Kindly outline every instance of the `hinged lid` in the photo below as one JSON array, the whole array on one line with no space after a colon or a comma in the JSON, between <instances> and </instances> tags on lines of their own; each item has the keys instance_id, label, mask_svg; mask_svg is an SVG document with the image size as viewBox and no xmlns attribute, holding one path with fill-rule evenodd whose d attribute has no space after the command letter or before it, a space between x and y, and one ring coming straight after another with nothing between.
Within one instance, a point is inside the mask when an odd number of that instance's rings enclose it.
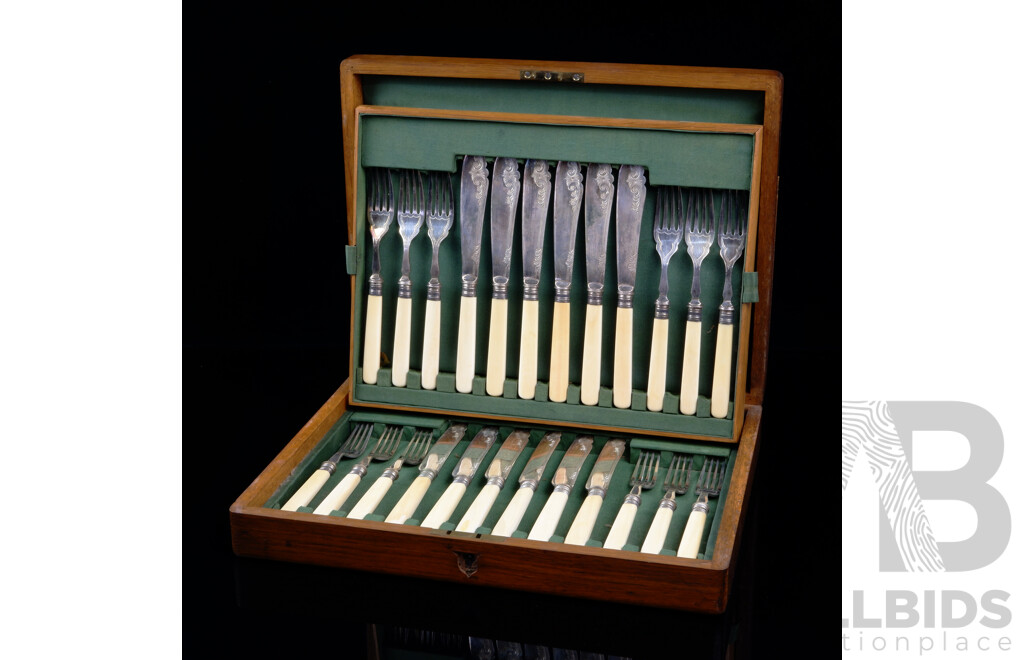
<instances>
[{"instance_id":1,"label":"hinged lid","mask_svg":"<svg viewBox=\"0 0 1024 660\"><path fill-rule=\"evenodd\" d=\"M437 412L507 420L540 421L594 428L627 430L665 436L737 441L743 422L743 405L761 403L765 378L773 264L782 78L773 71L633 65L357 55L342 62L341 73L349 247L346 252L353 279L351 405ZM382 381L369 385L360 377L370 255L366 213L367 175L371 168L449 172L458 198L461 160L468 155L519 160L548 159L552 173L558 160L642 166L649 187L643 217L633 321L633 405L623 409L610 405L611 360L615 318L615 219L608 242L608 278L605 283L602 388L599 406L579 404L579 353L586 299L581 215L572 304L575 393L570 385L569 403L546 400L546 383L539 383L536 400L519 399L515 386L521 305L521 269L513 258L508 305L508 378L500 397L483 392L490 302L489 233L484 231L477 318L477 385L472 393L459 393L452 386L460 268L458 219L441 251L442 339L441 373L435 390L422 389L417 372L424 317L422 305L432 250L424 229L412 248L413 320L411 373L404 387L391 386L386 367ZM714 190L716 208L724 190L749 191L747 244L733 277L738 318L732 352L732 382L729 413L723 420L709 415L706 395L694 416L677 411L681 360L691 264L683 243L672 260L666 412L648 412L645 404L652 317L660 269L652 235L656 191L667 186ZM716 247L707 258L701 282L711 299L704 302L701 393L709 393L724 269ZM382 241L382 351L389 356L394 338L395 284L402 252L396 221ZM550 210L539 299L539 376L546 376L552 299ZM520 238L518 225L512 254L519 255Z\"/></svg>"}]
</instances>

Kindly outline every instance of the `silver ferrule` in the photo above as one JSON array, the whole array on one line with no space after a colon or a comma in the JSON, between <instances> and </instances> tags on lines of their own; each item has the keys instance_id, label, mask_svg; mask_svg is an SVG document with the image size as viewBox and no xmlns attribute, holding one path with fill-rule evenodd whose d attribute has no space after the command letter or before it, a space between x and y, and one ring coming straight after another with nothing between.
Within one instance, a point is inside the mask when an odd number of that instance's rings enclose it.
<instances>
[{"instance_id":1,"label":"silver ferrule","mask_svg":"<svg viewBox=\"0 0 1024 660\"><path fill-rule=\"evenodd\" d=\"M353 474L358 476L361 478L365 476L367 471L366 465L358 464L351 468L349 474Z\"/></svg>"},{"instance_id":2,"label":"silver ferrule","mask_svg":"<svg viewBox=\"0 0 1024 660\"><path fill-rule=\"evenodd\" d=\"M559 484L554 487L553 492L559 492L564 493L567 495L571 493L572 487L566 484Z\"/></svg>"},{"instance_id":3,"label":"silver ferrule","mask_svg":"<svg viewBox=\"0 0 1024 660\"><path fill-rule=\"evenodd\" d=\"M382 279L380 275L375 273L370 276L369 281L369 295L374 296L382 296Z\"/></svg>"},{"instance_id":4,"label":"silver ferrule","mask_svg":"<svg viewBox=\"0 0 1024 660\"><path fill-rule=\"evenodd\" d=\"M520 482L520 488L527 488L533 491L536 491L538 484L537 480L533 479L527 479Z\"/></svg>"},{"instance_id":5,"label":"silver ferrule","mask_svg":"<svg viewBox=\"0 0 1024 660\"><path fill-rule=\"evenodd\" d=\"M393 480L391 481L396 481L400 473L399 470L392 467L387 467L383 472L381 476Z\"/></svg>"},{"instance_id":6,"label":"silver ferrule","mask_svg":"<svg viewBox=\"0 0 1024 660\"><path fill-rule=\"evenodd\" d=\"M524 278L523 287L523 300L527 300L532 301L540 299L538 295L539 284L537 280L533 278Z\"/></svg>"},{"instance_id":7,"label":"silver ferrule","mask_svg":"<svg viewBox=\"0 0 1024 660\"><path fill-rule=\"evenodd\" d=\"M697 512L701 512L707 514L709 510L708 503L705 501L698 501L692 506L692 511Z\"/></svg>"},{"instance_id":8,"label":"silver ferrule","mask_svg":"<svg viewBox=\"0 0 1024 660\"><path fill-rule=\"evenodd\" d=\"M428 282L427 291L427 300L439 301L441 298L441 285L439 279L433 278Z\"/></svg>"},{"instance_id":9,"label":"silver ferrule","mask_svg":"<svg viewBox=\"0 0 1024 660\"><path fill-rule=\"evenodd\" d=\"M635 506L639 507L641 502L641 498L639 494L630 493L626 496L624 500L624 504L631 504Z\"/></svg>"},{"instance_id":10,"label":"silver ferrule","mask_svg":"<svg viewBox=\"0 0 1024 660\"><path fill-rule=\"evenodd\" d=\"M508 299L508 279L503 277L493 278L492 299Z\"/></svg>"},{"instance_id":11,"label":"silver ferrule","mask_svg":"<svg viewBox=\"0 0 1024 660\"><path fill-rule=\"evenodd\" d=\"M404 275L399 279L398 286L398 298L411 298L411 280L408 275Z\"/></svg>"},{"instance_id":12,"label":"silver ferrule","mask_svg":"<svg viewBox=\"0 0 1024 660\"><path fill-rule=\"evenodd\" d=\"M731 302L723 302L719 309L719 323L723 325L733 325L735 322L735 309Z\"/></svg>"},{"instance_id":13,"label":"silver ferrule","mask_svg":"<svg viewBox=\"0 0 1024 660\"><path fill-rule=\"evenodd\" d=\"M556 281L555 286L554 302L561 303L570 303L570 284Z\"/></svg>"},{"instance_id":14,"label":"silver ferrule","mask_svg":"<svg viewBox=\"0 0 1024 660\"><path fill-rule=\"evenodd\" d=\"M675 511L677 507L675 500L671 499L663 498L659 504L659 508L666 508L672 510L670 511Z\"/></svg>"},{"instance_id":15,"label":"silver ferrule","mask_svg":"<svg viewBox=\"0 0 1024 660\"><path fill-rule=\"evenodd\" d=\"M660 298L655 301L655 311L654 315L656 319L665 319L669 318L669 301L666 296L664 299Z\"/></svg>"},{"instance_id":16,"label":"silver ferrule","mask_svg":"<svg viewBox=\"0 0 1024 660\"><path fill-rule=\"evenodd\" d=\"M618 293L618 308L633 308L633 299L634 295L632 290L628 291L621 291L621 289Z\"/></svg>"},{"instance_id":17,"label":"silver ferrule","mask_svg":"<svg viewBox=\"0 0 1024 660\"><path fill-rule=\"evenodd\" d=\"M476 280L468 281L470 280L463 279L462 284L461 295L464 297L476 297Z\"/></svg>"},{"instance_id":18,"label":"silver ferrule","mask_svg":"<svg viewBox=\"0 0 1024 660\"><path fill-rule=\"evenodd\" d=\"M601 306L603 303L603 289L588 289L587 302L588 305L592 305Z\"/></svg>"},{"instance_id":19,"label":"silver ferrule","mask_svg":"<svg viewBox=\"0 0 1024 660\"><path fill-rule=\"evenodd\" d=\"M486 485L492 485L496 486L499 490L502 489L505 483L505 479L500 476L494 476L487 479Z\"/></svg>"},{"instance_id":20,"label":"silver ferrule","mask_svg":"<svg viewBox=\"0 0 1024 660\"><path fill-rule=\"evenodd\" d=\"M468 485L472 478L472 475L468 475L460 474L453 479L453 484L462 484L468 486Z\"/></svg>"},{"instance_id":21,"label":"silver ferrule","mask_svg":"<svg viewBox=\"0 0 1024 660\"><path fill-rule=\"evenodd\" d=\"M437 470L430 468L426 468L421 470L419 476L429 478L427 479L433 480L437 475Z\"/></svg>"},{"instance_id":22,"label":"silver ferrule","mask_svg":"<svg viewBox=\"0 0 1024 660\"><path fill-rule=\"evenodd\" d=\"M588 495L596 495L602 498L606 497L606 492L607 492L606 488L599 486L593 486L588 491Z\"/></svg>"},{"instance_id":23,"label":"silver ferrule","mask_svg":"<svg viewBox=\"0 0 1024 660\"><path fill-rule=\"evenodd\" d=\"M698 322L698 323L702 321L702 304L698 301L692 301L688 304L687 313L687 321Z\"/></svg>"},{"instance_id":24,"label":"silver ferrule","mask_svg":"<svg viewBox=\"0 0 1024 660\"><path fill-rule=\"evenodd\" d=\"M325 470L330 474L333 475L338 465L334 462L329 460L321 464L320 468L318 469Z\"/></svg>"}]
</instances>

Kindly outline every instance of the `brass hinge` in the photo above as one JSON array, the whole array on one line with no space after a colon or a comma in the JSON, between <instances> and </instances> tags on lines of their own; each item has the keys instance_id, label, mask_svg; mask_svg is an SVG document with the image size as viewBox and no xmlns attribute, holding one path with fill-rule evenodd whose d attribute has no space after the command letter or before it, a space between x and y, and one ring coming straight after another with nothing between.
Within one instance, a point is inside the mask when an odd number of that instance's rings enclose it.
<instances>
[{"instance_id":1,"label":"brass hinge","mask_svg":"<svg viewBox=\"0 0 1024 660\"><path fill-rule=\"evenodd\" d=\"M584 82L584 74L580 72L559 72L528 70L521 70L519 79L524 80L547 82L567 82L580 83Z\"/></svg>"}]
</instances>

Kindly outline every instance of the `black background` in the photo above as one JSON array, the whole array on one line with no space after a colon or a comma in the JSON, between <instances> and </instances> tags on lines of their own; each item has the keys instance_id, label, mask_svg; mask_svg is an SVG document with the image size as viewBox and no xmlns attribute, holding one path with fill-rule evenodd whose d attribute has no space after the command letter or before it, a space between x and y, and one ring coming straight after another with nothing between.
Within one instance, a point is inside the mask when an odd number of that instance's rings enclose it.
<instances>
[{"instance_id":1,"label":"black background","mask_svg":"<svg viewBox=\"0 0 1024 660\"><path fill-rule=\"evenodd\" d=\"M785 76L773 317L762 445L755 481L754 504L744 535L744 588L753 595L737 614L745 621L746 647L756 656L824 651L823 586L839 556L839 519L824 502L823 454L824 414L838 390L839 363L840 87L840 21L817 3L731 13L654 12L639 2L599 12L578 5L574 14L541 16L544 6L489 6L459 12L437 6L414 17L390 5L368 3L350 11L301 8L294 3L247 3L244 10L211 3L189 15L185 49L188 74L186 159L192 184L185 204L184 423L183 635L185 658L210 649L263 657L287 651L361 657L361 621L459 627L388 599L403 599L401 585L343 572L327 573L329 579L358 586L365 594L386 583L391 590L327 612L287 601L295 595L274 583L322 579L323 573L236 559L230 549L228 507L344 379L348 369L349 287L344 272L345 210L338 65L348 55L367 53L590 61L775 69ZM611 627L601 613L628 618L633 629L654 614L531 599L522 631L533 636L527 621L549 607L554 617L593 629L593 640L605 640ZM665 635L678 648L686 626ZM608 641L608 649L626 653L620 642ZM415 583L409 593L434 593ZM635 656L651 645L637 641ZM442 596L473 600L472 593Z\"/></svg>"}]
</instances>

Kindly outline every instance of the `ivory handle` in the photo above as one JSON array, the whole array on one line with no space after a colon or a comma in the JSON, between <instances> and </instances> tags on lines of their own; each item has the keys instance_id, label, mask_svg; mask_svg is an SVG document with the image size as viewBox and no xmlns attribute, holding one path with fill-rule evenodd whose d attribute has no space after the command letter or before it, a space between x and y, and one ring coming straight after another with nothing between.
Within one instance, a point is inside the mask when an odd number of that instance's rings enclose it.
<instances>
[{"instance_id":1,"label":"ivory handle","mask_svg":"<svg viewBox=\"0 0 1024 660\"><path fill-rule=\"evenodd\" d=\"M472 385L475 372L475 342L476 320L476 297L464 296L461 298L456 368L456 391L463 393L472 393Z\"/></svg>"},{"instance_id":2,"label":"ivory handle","mask_svg":"<svg viewBox=\"0 0 1024 660\"><path fill-rule=\"evenodd\" d=\"M586 314L581 383L581 402L586 405L594 405L598 404L600 386L601 370L602 318L602 306L588 304L586 308Z\"/></svg>"},{"instance_id":3,"label":"ivory handle","mask_svg":"<svg viewBox=\"0 0 1024 660\"><path fill-rule=\"evenodd\" d=\"M297 491L292 496L281 508L285 511L296 511L299 507L307 505L315 496L330 477L331 473L326 470L321 469L317 469Z\"/></svg>"},{"instance_id":4,"label":"ivory handle","mask_svg":"<svg viewBox=\"0 0 1024 660\"><path fill-rule=\"evenodd\" d=\"M528 535L528 539L535 540L548 541L552 537L568 499L568 493L555 490L549 497Z\"/></svg>"},{"instance_id":5,"label":"ivory handle","mask_svg":"<svg viewBox=\"0 0 1024 660\"><path fill-rule=\"evenodd\" d=\"M618 307L616 317L614 368L613 393L613 405L618 408L630 408L632 401L632 344L633 308Z\"/></svg>"},{"instance_id":6,"label":"ivory handle","mask_svg":"<svg viewBox=\"0 0 1024 660\"><path fill-rule=\"evenodd\" d=\"M491 396L502 396L504 387L506 364L507 326L507 299L492 299L491 304L490 326L486 380L486 393Z\"/></svg>"},{"instance_id":7,"label":"ivory handle","mask_svg":"<svg viewBox=\"0 0 1024 660\"><path fill-rule=\"evenodd\" d=\"M431 300L427 299L425 310L423 352L421 371L421 387L430 390L436 389L436 380L439 369L440 329L440 319L441 307L440 300Z\"/></svg>"},{"instance_id":8,"label":"ivory handle","mask_svg":"<svg viewBox=\"0 0 1024 660\"><path fill-rule=\"evenodd\" d=\"M680 397L680 410L681 414L694 415L696 411L700 371L700 350L702 326L700 322L692 321L687 321L686 325Z\"/></svg>"},{"instance_id":9,"label":"ivory handle","mask_svg":"<svg viewBox=\"0 0 1024 660\"><path fill-rule=\"evenodd\" d=\"M664 546L664 542L670 525L673 513L673 509L669 507L659 507L652 522L641 548L641 553L656 554L660 553Z\"/></svg>"},{"instance_id":10,"label":"ivory handle","mask_svg":"<svg viewBox=\"0 0 1024 660\"><path fill-rule=\"evenodd\" d=\"M397 301L394 340L394 344L392 368L392 385L398 387L405 387L407 383L407 378L409 366L411 324L411 298L404 298L400 297Z\"/></svg>"},{"instance_id":11,"label":"ivory handle","mask_svg":"<svg viewBox=\"0 0 1024 660\"><path fill-rule=\"evenodd\" d=\"M437 529L442 524L448 521L466 491L466 484L459 482L452 482L445 491L442 496L434 505L421 523L421 527L433 529Z\"/></svg>"},{"instance_id":12,"label":"ivory handle","mask_svg":"<svg viewBox=\"0 0 1024 660\"><path fill-rule=\"evenodd\" d=\"M678 551L677 556L687 558L696 558L699 550L700 544L702 538L707 514L703 511L693 510L690 514L682 537Z\"/></svg>"},{"instance_id":13,"label":"ivory handle","mask_svg":"<svg viewBox=\"0 0 1024 660\"><path fill-rule=\"evenodd\" d=\"M336 485L322 502L317 507L312 513L322 515L326 515L335 510L340 509L354 491L360 482L361 478L358 474L348 473L341 482Z\"/></svg>"},{"instance_id":14,"label":"ivory handle","mask_svg":"<svg viewBox=\"0 0 1024 660\"><path fill-rule=\"evenodd\" d=\"M418 476L408 488L390 512L384 522L402 524L412 516L418 507L431 483L432 479L422 476Z\"/></svg>"},{"instance_id":15,"label":"ivory handle","mask_svg":"<svg viewBox=\"0 0 1024 660\"><path fill-rule=\"evenodd\" d=\"M733 325L720 323L718 327L711 404L711 412L713 417L720 418L726 417L728 410L729 398L729 391L731 383L731 365Z\"/></svg>"},{"instance_id":16,"label":"ivory handle","mask_svg":"<svg viewBox=\"0 0 1024 660\"><path fill-rule=\"evenodd\" d=\"M535 300L523 300L522 305L522 311L518 391L519 397L525 399L534 399L537 380L538 340L538 316L539 302Z\"/></svg>"},{"instance_id":17,"label":"ivory handle","mask_svg":"<svg viewBox=\"0 0 1024 660\"><path fill-rule=\"evenodd\" d=\"M364 350L362 373L364 382L368 384L376 384L380 367L382 296L368 295L367 300L365 332L363 336Z\"/></svg>"},{"instance_id":18,"label":"ivory handle","mask_svg":"<svg viewBox=\"0 0 1024 660\"><path fill-rule=\"evenodd\" d=\"M663 410L666 376L667 348L669 319L655 318L653 322L648 386L647 391L647 408L651 411L659 411Z\"/></svg>"},{"instance_id":19,"label":"ivory handle","mask_svg":"<svg viewBox=\"0 0 1024 660\"><path fill-rule=\"evenodd\" d=\"M626 502L620 508L610 530L603 547L617 550L622 549L628 539L638 509L637 505Z\"/></svg>"},{"instance_id":20,"label":"ivory handle","mask_svg":"<svg viewBox=\"0 0 1024 660\"><path fill-rule=\"evenodd\" d=\"M529 504L534 493L534 489L527 487L521 487L517 491L493 528L491 534L495 536L509 537L516 531Z\"/></svg>"},{"instance_id":21,"label":"ivory handle","mask_svg":"<svg viewBox=\"0 0 1024 660\"><path fill-rule=\"evenodd\" d=\"M565 544L584 546L590 539L591 534L603 501L603 496L591 494L586 497L573 522L565 538Z\"/></svg>"},{"instance_id":22,"label":"ivory handle","mask_svg":"<svg viewBox=\"0 0 1024 660\"><path fill-rule=\"evenodd\" d=\"M567 394L569 367L569 341L570 319L570 304L566 302L555 302L553 306L552 340L549 373L549 399L554 402L566 402Z\"/></svg>"},{"instance_id":23,"label":"ivory handle","mask_svg":"<svg viewBox=\"0 0 1024 660\"><path fill-rule=\"evenodd\" d=\"M373 513L394 482L389 477L379 477L371 486L347 515L349 519L364 519L366 515Z\"/></svg>"},{"instance_id":24,"label":"ivory handle","mask_svg":"<svg viewBox=\"0 0 1024 660\"><path fill-rule=\"evenodd\" d=\"M500 491L499 487L495 484L487 484L479 493L456 527L456 531L465 532L475 532L477 528L481 526L490 510Z\"/></svg>"}]
</instances>

